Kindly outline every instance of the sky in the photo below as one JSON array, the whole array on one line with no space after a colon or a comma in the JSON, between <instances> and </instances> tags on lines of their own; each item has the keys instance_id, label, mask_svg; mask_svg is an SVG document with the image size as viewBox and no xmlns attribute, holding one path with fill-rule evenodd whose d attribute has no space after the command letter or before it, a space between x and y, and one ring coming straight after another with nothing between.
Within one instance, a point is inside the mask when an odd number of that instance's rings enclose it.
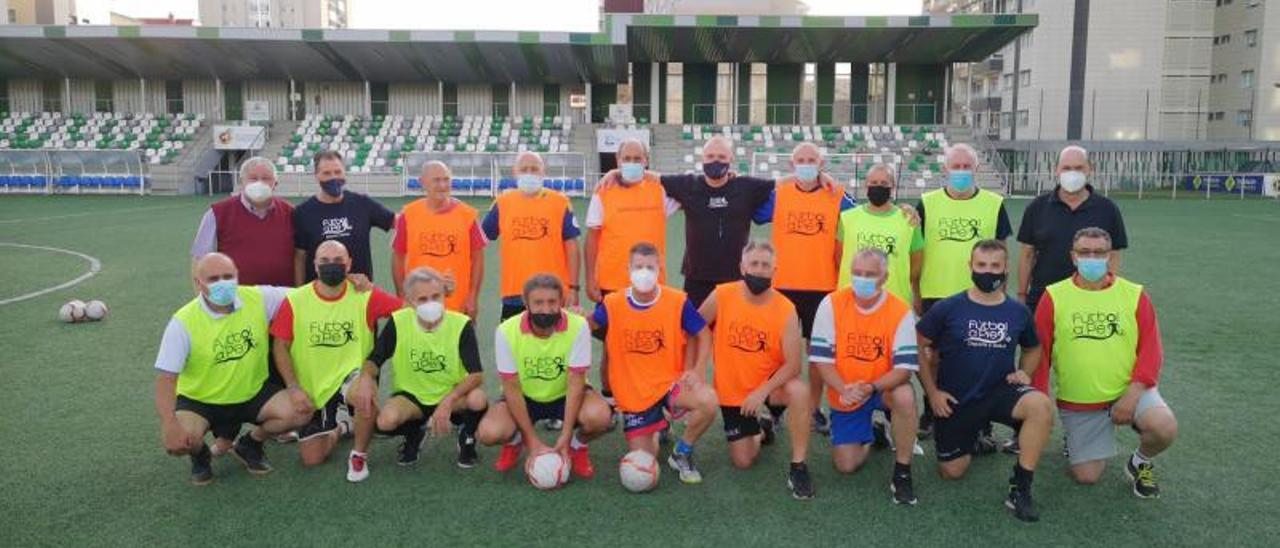
<instances>
[{"instance_id":1,"label":"sky","mask_svg":"<svg viewBox=\"0 0 1280 548\"><path fill-rule=\"evenodd\" d=\"M410 2L399 0L351 0L353 28L543 30L587 32L597 30L598 0L421 0ZM134 17L165 17L172 12L176 18L198 18L198 0L77 0L80 16L95 24L107 24L111 10ZM811 15L918 15L921 11L921 0L807 0Z\"/></svg>"}]
</instances>

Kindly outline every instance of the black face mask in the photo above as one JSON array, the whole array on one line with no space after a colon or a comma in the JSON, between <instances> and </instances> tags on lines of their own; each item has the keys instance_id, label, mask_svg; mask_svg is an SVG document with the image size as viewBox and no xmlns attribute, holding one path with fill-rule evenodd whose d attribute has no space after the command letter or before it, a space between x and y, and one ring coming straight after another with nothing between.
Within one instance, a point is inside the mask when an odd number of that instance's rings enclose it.
<instances>
[{"instance_id":1,"label":"black face mask","mask_svg":"<svg viewBox=\"0 0 1280 548\"><path fill-rule=\"evenodd\" d=\"M339 263L328 263L318 265L317 270L318 276L321 282L326 285L332 287L336 287L342 284L346 279L346 268L345 264Z\"/></svg>"},{"instance_id":2,"label":"black face mask","mask_svg":"<svg viewBox=\"0 0 1280 548\"><path fill-rule=\"evenodd\" d=\"M561 316L559 312L551 313L536 313L530 312L529 315L530 321L532 325L540 329L548 329L553 327L559 321Z\"/></svg>"},{"instance_id":3,"label":"black face mask","mask_svg":"<svg viewBox=\"0 0 1280 548\"><path fill-rule=\"evenodd\" d=\"M1002 290L1007 279L1007 273L978 272L974 272L970 275L974 284L981 292L990 293Z\"/></svg>"},{"instance_id":4,"label":"black face mask","mask_svg":"<svg viewBox=\"0 0 1280 548\"><path fill-rule=\"evenodd\" d=\"M869 202L875 206L882 206L890 200L892 191L889 187L881 186L869 186L866 191Z\"/></svg>"},{"instance_id":5,"label":"black face mask","mask_svg":"<svg viewBox=\"0 0 1280 548\"><path fill-rule=\"evenodd\" d=\"M749 274L745 274L743 277L743 281L750 292L754 295L758 295L771 288L772 278L757 276Z\"/></svg>"}]
</instances>

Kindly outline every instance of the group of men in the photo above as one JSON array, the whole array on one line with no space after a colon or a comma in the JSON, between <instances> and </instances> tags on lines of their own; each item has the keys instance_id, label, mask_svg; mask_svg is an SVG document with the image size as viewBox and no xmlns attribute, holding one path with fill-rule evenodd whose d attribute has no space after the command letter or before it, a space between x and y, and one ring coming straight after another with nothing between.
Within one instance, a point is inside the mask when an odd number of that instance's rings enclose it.
<instances>
[{"instance_id":1,"label":"group of men","mask_svg":"<svg viewBox=\"0 0 1280 548\"><path fill-rule=\"evenodd\" d=\"M834 467L843 474L858 471L878 438L894 449L895 466L889 486L896 504L916 504L910 466L918 435L933 435L941 477L960 479L995 421L1016 429L1009 450L1018 454L1005 504L1020 520L1038 520L1031 494L1032 478L1055 421L1048 384L1051 370L1073 478L1094 484L1115 452L1114 425L1131 425L1142 438L1125 467L1138 497L1159 495L1151 460L1176 438L1176 421L1156 389L1163 355L1154 310L1143 288L1118 276L1119 250L1128 247L1119 209L1087 184L1091 170L1085 150L1069 146L1060 156L1057 187L1029 204L1021 223L1018 300L1007 295L1010 223L1001 195L977 187L978 154L962 143L945 151L946 184L912 205L897 201L894 168L879 163L866 170L860 204L826 172L821 148L807 142L795 147L792 174L778 182L732 173L733 142L714 136L702 149L702 174L661 175L648 170L649 149L639 140L620 143L617 169L605 175L589 200L585 252L569 198L543 186L546 165L535 152L519 153L512 171L518 187L498 196L485 216L450 195L452 175L446 164L427 161L420 174L425 195L395 214L368 197L346 189L341 156L323 151L313 158L319 192L295 208L273 194L276 173L269 162L255 158L243 163L241 191L209 208L192 245L193 279L199 295L171 318L159 350L156 405L167 451L191 457L193 483L211 482L213 455L230 452L252 473L269 473L263 440L296 436L303 465L322 464L344 435L353 436L346 477L354 483L368 478L370 439L376 434L402 437L397 463L414 464L426 434L457 431L457 465L468 469L478 463L477 443L502 446L494 467L505 472L526 452L560 451L580 479L595 476L587 443L612 429L619 413L628 448L657 454L673 420L685 421L666 461L685 483L701 483L693 447L720 414L733 466L749 468L785 416L791 456L787 485L794 497L807 500L816 493L806 466L810 432L830 434ZM494 334L494 361L502 387L496 402L487 397L475 327L485 275L484 247L499 244L500 322ZM679 210L686 216L682 290L666 284L666 218ZM391 265L395 296L373 286L370 228L394 230ZM599 387L589 383L593 337L604 341ZM534 425L545 420L560 432L551 445L539 438ZM749 239L752 223L773 225L769 241ZM924 414L918 413L913 376L923 390ZM578 306L583 282L594 311ZM888 429L872 417L878 409L888 418ZM379 403L383 384L392 395Z\"/></svg>"}]
</instances>

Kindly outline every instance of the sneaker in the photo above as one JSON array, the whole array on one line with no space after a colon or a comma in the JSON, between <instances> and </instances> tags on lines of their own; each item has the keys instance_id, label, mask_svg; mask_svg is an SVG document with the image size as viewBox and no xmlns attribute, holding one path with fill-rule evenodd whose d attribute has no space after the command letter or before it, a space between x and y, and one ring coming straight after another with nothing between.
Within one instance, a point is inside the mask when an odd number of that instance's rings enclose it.
<instances>
[{"instance_id":1,"label":"sneaker","mask_svg":"<svg viewBox=\"0 0 1280 548\"><path fill-rule=\"evenodd\" d=\"M982 432L975 442L974 451L974 455L983 455L995 453L998 450L999 444L992 434L989 432Z\"/></svg>"},{"instance_id":2,"label":"sneaker","mask_svg":"<svg viewBox=\"0 0 1280 548\"><path fill-rule=\"evenodd\" d=\"M901 475L895 473L892 479L891 486L891 490L895 504L904 505L914 505L919 501L914 494L913 483L910 475Z\"/></svg>"},{"instance_id":3,"label":"sneaker","mask_svg":"<svg viewBox=\"0 0 1280 548\"><path fill-rule=\"evenodd\" d=\"M348 463L347 480L350 482L360 482L366 479L369 475L369 470L366 462L367 458L365 455L360 455L352 451L349 456Z\"/></svg>"},{"instance_id":4,"label":"sneaker","mask_svg":"<svg viewBox=\"0 0 1280 548\"><path fill-rule=\"evenodd\" d=\"M560 419L549 419L544 422L544 428L549 431L560 431L563 427L563 421Z\"/></svg>"},{"instance_id":5,"label":"sneaker","mask_svg":"<svg viewBox=\"0 0 1280 548\"><path fill-rule=\"evenodd\" d=\"M702 482L702 477L700 473L696 468L692 454L684 455L678 453L673 450L668 460L669 466L678 472L679 478L683 483L690 484L697 484Z\"/></svg>"},{"instance_id":6,"label":"sneaker","mask_svg":"<svg viewBox=\"0 0 1280 548\"><path fill-rule=\"evenodd\" d=\"M353 420L350 411L346 405L338 405L334 415L335 421L339 426L338 432L341 437L351 437L353 434Z\"/></svg>"},{"instance_id":7,"label":"sneaker","mask_svg":"<svg viewBox=\"0 0 1280 548\"><path fill-rule=\"evenodd\" d=\"M934 417L930 414L926 413L921 415L919 419L917 438L926 440L932 438L934 431Z\"/></svg>"},{"instance_id":8,"label":"sneaker","mask_svg":"<svg viewBox=\"0 0 1280 548\"><path fill-rule=\"evenodd\" d=\"M804 463L797 464L793 463L789 470L787 483L793 497L798 500L809 500L813 498L815 493L807 467Z\"/></svg>"},{"instance_id":9,"label":"sneaker","mask_svg":"<svg viewBox=\"0 0 1280 548\"><path fill-rule=\"evenodd\" d=\"M470 436L464 437L460 436L458 444L458 453L456 463L459 468L468 469L472 468L477 464L478 460L475 438Z\"/></svg>"},{"instance_id":10,"label":"sneaker","mask_svg":"<svg viewBox=\"0 0 1280 548\"><path fill-rule=\"evenodd\" d=\"M210 447L211 456L216 458L228 453L233 449L233 441L220 438L215 438L214 442Z\"/></svg>"},{"instance_id":11,"label":"sneaker","mask_svg":"<svg viewBox=\"0 0 1280 548\"><path fill-rule=\"evenodd\" d=\"M398 450L398 455L397 464L401 466L410 466L417 462L420 449L425 438L425 431L422 427L414 430L409 434L405 435L401 445Z\"/></svg>"},{"instance_id":12,"label":"sneaker","mask_svg":"<svg viewBox=\"0 0 1280 548\"><path fill-rule=\"evenodd\" d=\"M872 426L873 440L872 445L874 448L887 449L894 449L894 444L892 438L888 432L888 426L883 422L876 420Z\"/></svg>"},{"instance_id":13,"label":"sneaker","mask_svg":"<svg viewBox=\"0 0 1280 548\"><path fill-rule=\"evenodd\" d=\"M585 446L578 449L570 448L571 471L573 476L583 479L590 479L594 477L594 468L589 455L589 448Z\"/></svg>"},{"instance_id":14,"label":"sneaker","mask_svg":"<svg viewBox=\"0 0 1280 548\"><path fill-rule=\"evenodd\" d=\"M523 443L518 444L504 444L496 461L494 467L497 472L505 472L513 468L518 464L523 448Z\"/></svg>"},{"instance_id":15,"label":"sneaker","mask_svg":"<svg viewBox=\"0 0 1280 548\"><path fill-rule=\"evenodd\" d=\"M202 445L201 450L197 453L189 456L192 464L190 479L191 483L195 485L202 486L210 484L214 478L211 465L212 455L207 445Z\"/></svg>"},{"instance_id":16,"label":"sneaker","mask_svg":"<svg viewBox=\"0 0 1280 548\"><path fill-rule=\"evenodd\" d=\"M1132 457L1125 464L1126 475L1133 483L1133 493L1140 498L1159 498L1160 492L1154 473L1154 465L1149 462L1141 464L1136 467L1132 464Z\"/></svg>"},{"instance_id":17,"label":"sneaker","mask_svg":"<svg viewBox=\"0 0 1280 548\"><path fill-rule=\"evenodd\" d=\"M765 446L769 446L773 444L776 438L775 428L776 424L774 418L768 414L761 414L757 420L762 434L761 445Z\"/></svg>"},{"instance_id":18,"label":"sneaker","mask_svg":"<svg viewBox=\"0 0 1280 548\"><path fill-rule=\"evenodd\" d=\"M1020 455L1020 446L1017 438L1014 437L1009 439L1001 446L1001 452L1012 455Z\"/></svg>"},{"instance_id":19,"label":"sneaker","mask_svg":"<svg viewBox=\"0 0 1280 548\"><path fill-rule=\"evenodd\" d=\"M665 445L671 443L670 425L669 424L658 432L658 443L661 445Z\"/></svg>"},{"instance_id":20,"label":"sneaker","mask_svg":"<svg viewBox=\"0 0 1280 548\"><path fill-rule=\"evenodd\" d=\"M262 442L253 439L248 433L239 436L231 452L245 467L248 472L255 475L264 475L271 472L272 468L264 453Z\"/></svg>"},{"instance_id":21,"label":"sneaker","mask_svg":"<svg viewBox=\"0 0 1280 548\"><path fill-rule=\"evenodd\" d=\"M1013 515L1018 519L1025 522L1037 522L1039 519L1038 511L1034 508L1033 500L1029 490L1025 491L1012 484L1009 487L1009 493L1004 503L1006 508L1013 512Z\"/></svg>"},{"instance_id":22,"label":"sneaker","mask_svg":"<svg viewBox=\"0 0 1280 548\"><path fill-rule=\"evenodd\" d=\"M299 441L299 436L296 430L279 434L274 437L274 441L281 444L295 443Z\"/></svg>"},{"instance_id":23,"label":"sneaker","mask_svg":"<svg viewBox=\"0 0 1280 548\"><path fill-rule=\"evenodd\" d=\"M813 412L812 425L813 432L823 435L830 435L830 424L826 415L821 410L817 410Z\"/></svg>"}]
</instances>

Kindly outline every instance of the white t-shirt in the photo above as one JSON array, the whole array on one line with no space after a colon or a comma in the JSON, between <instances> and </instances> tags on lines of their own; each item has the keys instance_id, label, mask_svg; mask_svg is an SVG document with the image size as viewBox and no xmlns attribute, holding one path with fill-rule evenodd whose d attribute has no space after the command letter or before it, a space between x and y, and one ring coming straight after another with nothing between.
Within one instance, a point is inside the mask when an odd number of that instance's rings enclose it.
<instances>
[{"instance_id":1,"label":"white t-shirt","mask_svg":"<svg viewBox=\"0 0 1280 548\"><path fill-rule=\"evenodd\" d=\"M600 228L604 222L604 208L598 194L593 194L590 201L585 221L585 225L590 229ZM669 197L666 197L664 190L664 212L666 216L670 216L681 209L679 203Z\"/></svg>"},{"instance_id":2,"label":"white t-shirt","mask_svg":"<svg viewBox=\"0 0 1280 548\"><path fill-rule=\"evenodd\" d=\"M586 323L583 324L579 331L574 337L573 345L569 354L569 368L572 373L584 373L590 369L592 359L591 340L591 335ZM502 329L496 329L495 334L495 344L496 366L499 375L503 377L509 377L518 375L517 365L509 342Z\"/></svg>"},{"instance_id":3,"label":"white t-shirt","mask_svg":"<svg viewBox=\"0 0 1280 548\"><path fill-rule=\"evenodd\" d=\"M164 331L154 366L156 370L179 375L185 367L191 348L191 336L183 324L172 316ZM269 325L292 288L271 286L256 286L262 293L267 325ZM212 318L217 319L226 316L210 308L204 297L199 297L200 309ZM233 310L238 310L244 305L238 296L233 304Z\"/></svg>"}]
</instances>

